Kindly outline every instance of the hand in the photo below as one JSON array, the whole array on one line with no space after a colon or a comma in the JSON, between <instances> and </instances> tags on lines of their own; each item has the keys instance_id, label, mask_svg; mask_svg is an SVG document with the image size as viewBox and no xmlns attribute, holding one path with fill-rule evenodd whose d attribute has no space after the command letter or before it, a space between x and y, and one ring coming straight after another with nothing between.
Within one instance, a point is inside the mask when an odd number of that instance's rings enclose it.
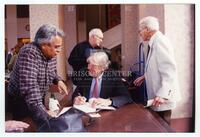
<instances>
[{"instance_id":1,"label":"hand","mask_svg":"<svg viewBox=\"0 0 200 137\"><path fill-rule=\"evenodd\" d=\"M26 123L21 121L9 120L10 121L6 121L5 124L5 129L7 132L16 131L23 132L24 130L25 129L29 127L30 125Z\"/></svg>"},{"instance_id":2,"label":"hand","mask_svg":"<svg viewBox=\"0 0 200 137\"><path fill-rule=\"evenodd\" d=\"M63 81L58 81L58 89L60 93L62 92L66 92L64 93L68 94L67 88Z\"/></svg>"},{"instance_id":3,"label":"hand","mask_svg":"<svg viewBox=\"0 0 200 137\"><path fill-rule=\"evenodd\" d=\"M144 75L139 77L135 80L133 81L135 82L133 82L135 86L140 86L143 82L145 79Z\"/></svg>"},{"instance_id":4,"label":"hand","mask_svg":"<svg viewBox=\"0 0 200 137\"><path fill-rule=\"evenodd\" d=\"M153 101L152 106L160 107L160 104L161 106L164 102L165 103L166 100L168 100L160 97L155 97Z\"/></svg>"},{"instance_id":5,"label":"hand","mask_svg":"<svg viewBox=\"0 0 200 137\"><path fill-rule=\"evenodd\" d=\"M89 101L89 102L93 108L94 108L99 105L102 106L109 106L113 103L112 102L110 99L96 98L91 98Z\"/></svg>"},{"instance_id":6,"label":"hand","mask_svg":"<svg viewBox=\"0 0 200 137\"><path fill-rule=\"evenodd\" d=\"M85 103L86 103L86 98L83 96L78 96L74 98L74 104L77 105L81 105Z\"/></svg>"}]
</instances>

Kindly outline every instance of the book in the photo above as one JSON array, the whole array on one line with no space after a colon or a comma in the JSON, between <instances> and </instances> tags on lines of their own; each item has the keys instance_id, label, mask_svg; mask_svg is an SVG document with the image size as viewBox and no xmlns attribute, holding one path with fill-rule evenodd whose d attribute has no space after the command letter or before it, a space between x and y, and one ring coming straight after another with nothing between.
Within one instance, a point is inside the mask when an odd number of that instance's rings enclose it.
<instances>
[{"instance_id":1,"label":"book","mask_svg":"<svg viewBox=\"0 0 200 137\"><path fill-rule=\"evenodd\" d=\"M90 106L92 105L88 102L84 103L86 104L78 105L73 105L73 107L82 111L86 113L95 113L100 111L101 110L116 110L114 107L110 106L105 106L99 105L94 108Z\"/></svg>"},{"instance_id":2,"label":"book","mask_svg":"<svg viewBox=\"0 0 200 137\"><path fill-rule=\"evenodd\" d=\"M94 107L96 108L92 108L90 103L88 102L84 103L86 104L79 105L75 105L71 106L82 111L89 114L91 117L101 117L101 116L98 112L102 110L116 110L114 107L110 106L99 106L101 105ZM65 107L63 108L59 111L59 112L56 117L58 117L69 110L71 107Z\"/></svg>"}]
</instances>

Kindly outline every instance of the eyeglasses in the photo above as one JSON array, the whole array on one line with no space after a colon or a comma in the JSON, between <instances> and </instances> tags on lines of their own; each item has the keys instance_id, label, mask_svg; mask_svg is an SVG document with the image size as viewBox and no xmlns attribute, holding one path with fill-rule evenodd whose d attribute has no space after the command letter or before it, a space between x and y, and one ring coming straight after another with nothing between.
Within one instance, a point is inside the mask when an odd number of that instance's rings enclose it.
<instances>
[{"instance_id":1,"label":"eyeglasses","mask_svg":"<svg viewBox=\"0 0 200 137\"><path fill-rule=\"evenodd\" d=\"M147 29L146 26L145 28L139 29L138 33L142 33L143 31Z\"/></svg>"},{"instance_id":2,"label":"eyeglasses","mask_svg":"<svg viewBox=\"0 0 200 137\"><path fill-rule=\"evenodd\" d=\"M53 47L55 49L61 49L63 47L60 45L54 45L50 43L48 43L49 48L50 47Z\"/></svg>"}]
</instances>

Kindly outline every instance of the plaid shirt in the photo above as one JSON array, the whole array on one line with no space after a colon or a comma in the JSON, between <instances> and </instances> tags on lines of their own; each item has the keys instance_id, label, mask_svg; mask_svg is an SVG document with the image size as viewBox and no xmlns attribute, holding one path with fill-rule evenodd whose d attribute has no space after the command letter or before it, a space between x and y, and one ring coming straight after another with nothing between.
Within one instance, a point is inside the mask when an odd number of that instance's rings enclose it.
<instances>
[{"instance_id":1,"label":"plaid shirt","mask_svg":"<svg viewBox=\"0 0 200 137\"><path fill-rule=\"evenodd\" d=\"M61 79L57 76L56 65L56 58L53 58L49 60L46 59L42 53L39 47L32 43L27 45L26 45L21 49L19 54L15 65L10 77L10 80L8 88L9 93L13 95L19 95L24 98L25 102L26 102L29 109L30 111L32 107L36 107L36 106L41 108L44 110L46 110L43 104L43 100L46 92L49 88L49 86L54 83L52 82L55 80L59 80Z\"/></svg>"}]
</instances>

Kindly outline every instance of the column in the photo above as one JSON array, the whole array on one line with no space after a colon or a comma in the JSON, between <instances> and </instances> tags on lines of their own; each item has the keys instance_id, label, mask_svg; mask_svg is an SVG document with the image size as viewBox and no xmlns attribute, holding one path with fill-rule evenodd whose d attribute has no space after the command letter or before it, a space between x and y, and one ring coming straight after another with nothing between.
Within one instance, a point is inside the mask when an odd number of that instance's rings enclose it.
<instances>
[{"instance_id":1,"label":"column","mask_svg":"<svg viewBox=\"0 0 200 137\"><path fill-rule=\"evenodd\" d=\"M121 44L122 50L122 66L123 66L122 70L129 70L130 66L137 62L138 58L138 48L139 44L138 29L139 10L139 6L137 5L121 5L121 17L122 35L122 46Z\"/></svg>"},{"instance_id":2,"label":"column","mask_svg":"<svg viewBox=\"0 0 200 137\"><path fill-rule=\"evenodd\" d=\"M170 40L173 45L175 53L175 58L177 65L178 70L179 86L182 97L175 110L173 110L173 114L172 117L174 118L187 117L191 117L195 115L194 112L194 103L193 105L195 98L195 90L194 86L195 80L194 75L195 77L195 22L195 9L194 5L188 4L174 4L172 5L165 5L165 31L167 36Z\"/></svg>"},{"instance_id":3,"label":"column","mask_svg":"<svg viewBox=\"0 0 200 137\"><path fill-rule=\"evenodd\" d=\"M71 71L72 69L70 65L68 63L68 61L67 61L72 50L77 43L77 36L78 36L77 32L77 28L76 11L76 6L74 5L65 5L64 10L65 25L64 29L66 33L65 40L66 45L68 45L65 52L66 52L66 66L68 71Z\"/></svg>"},{"instance_id":4,"label":"column","mask_svg":"<svg viewBox=\"0 0 200 137\"><path fill-rule=\"evenodd\" d=\"M16 5L7 5L6 8L7 16L5 26L5 38L7 38L7 41L8 51L12 48L17 44L17 16Z\"/></svg>"}]
</instances>

